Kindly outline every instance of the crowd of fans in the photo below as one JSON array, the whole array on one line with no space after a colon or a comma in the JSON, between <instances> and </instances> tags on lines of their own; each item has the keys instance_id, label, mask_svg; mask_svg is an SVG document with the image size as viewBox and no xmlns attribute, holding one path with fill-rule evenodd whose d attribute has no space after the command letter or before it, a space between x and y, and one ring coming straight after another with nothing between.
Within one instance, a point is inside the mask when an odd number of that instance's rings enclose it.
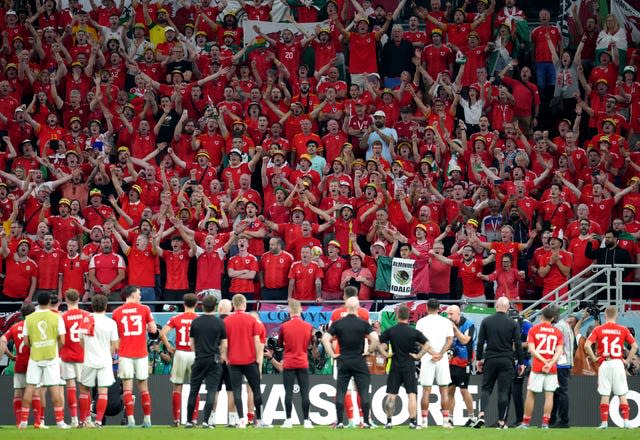
<instances>
[{"instance_id":1,"label":"crowd of fans","mask_svg":"<svg viewBox=\"0 0 640 440\"><path fill-rule=\"evenodd\" d=\"M1 9L2 29L0 100L0 207L5 301L32 301L36 292L50 291L62 297L69 287L84 293L85 301L98 291L116 302L125 283L140 285L143 301L179 301L186 292L226 296L241 292L249 299L321 301L340 299L346 285L358 287L361 300L390 297L376 290L377 257L392 256L429 260L431 288L415 295L485 300L492 297L531 298L549 292L594 262L640 263L640 223L635 216L640 208L640 84L636 81L640 55L613 14L605 19L573 10L581 35L566 42L544 8L537 17L526 17L513 0L498 4L484 0L444 5L434 0L426 7L402 0L393 11L371 1L287 2L286 23L320 22L314 31L269 33L253 25L257 37L244 45L242 20L271 21L272 1L239 2L240 9L208 0L126 4L105 0L86 11L74 0L66 7L53 0L41 3L9 2ZM517 30L527 18L540 20L527 41ZM599 247L620 249L612 258L597 251ZM640 271L628 271L626 278L640 280Z\"/></svg>"}]
</instances>

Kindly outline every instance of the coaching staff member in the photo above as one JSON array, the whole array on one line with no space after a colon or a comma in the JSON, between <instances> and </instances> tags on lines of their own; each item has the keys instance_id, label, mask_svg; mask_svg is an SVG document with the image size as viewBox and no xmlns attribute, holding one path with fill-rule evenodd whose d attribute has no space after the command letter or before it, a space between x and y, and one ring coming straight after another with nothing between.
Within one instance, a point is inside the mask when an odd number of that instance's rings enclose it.
<instances>
[{"instance_id":1,"label":"coaching staff member","mask_svg":"<svg viewBox=\"0 0 640 440\"><path fill-rule=\"evenodd\" d=\"M225 326L222 320L215 316L216 299L212 296L205 296L202 302L204 313L193 320L190 329L190 345L195 354L195 359L191 371L190 390L187 407L187 414L191 417L194 412L197 398L202 382L206 383L207 393L206 404L211 404L215 399L222 369L221 363L227 360L227 339ZM192 428L198 421L194 420L186 423L185 428Z\"/></svg>"},{"instance_id":2,"label":"coaching staff member","mask_svg":"<svg viewBox=\"0 0 640 440\"><path fill-rule=\"evenodd\" d=\"M239 417L238 428L246 428L246 423L243 412L242 391L242 380L244 375L253 393L253 399L255 407L255 416L254 427L259 428L267 428L272 427L261 420L262 412L262 398L260 386L260 378L263 359L263 346L260 340L260 330L258 321L252 316L246 312L247 300L242 294L237 294L232 297L232 302L235 312L226 317L224 321L228 342L228 365L235 404Z\"/></svg>"},{"instance_id":3,"label":"coaching staff member","mask_svg":"<svg viewBox=\"0 0 640 440\"><path fill-rule=\"evenodd\" d=\"M304 428L313 428L309 415L310 399L309 401L308 349L313 333L313 326L301 319L301 303L294 299L289 299L289 306L290 319L281 325L278 341L280 346L284 348L283 377L285 392L285 406L286 418L281 428L292 428L291 416L293 391L294 385L297 379L300 390L304 420Z\"/></svg>"},{"instance_id":4,"label":"coaching staff member","mask_svg":"<svg viewBox=\"0 0 640 440\"><path fill-rule=\"evenodd\" d=\"M337 360L338 371L335 402L337 419L335 427L339 429L344 428L344 399L350 379L353 378L360 396L363 413L363 428L370 428L369 420L370 400L369 392L370 382L370 374L364 356L364 340L368 337L370 353L375 352L379 339L372 326L358 317L359 300L355 297L350 297L345 303L348 314L343 318L335 322L323 336L322 340L326 353L331 357ZM340 348L340 355L335 355L331 342L331 337L336 337Z\"/></svg>"},{"instance_id":5,"label":"coaching staff member","mask_svg":"<svg viewBox=\"0 0 640 440\"><path fill-rule=\"evenodd\" d=\"M409 425L410 429L417 429L417 383L415 361L419 359L420 355L429 351L430 347L424 334L409 325L410 310L406 305L401 305L396 309L397 325L386 330L381 334L379 351L389 357L386 346L390 343L393 350L391 366L387 379L387 394L385 406L385 411L387 415L387 422L384 429L391 429L391 419L395 411L395 402L400 386L404 386L409 399L409 414L410 420ZM418 344L423 347L418 354L414 353Z\"/></svg>"},{"instance_id":6,"label":"coaching staff member","mask_svg":"<svg viewBox=\"0 0 640 440\"><path fill-rule=\"evenodd\" d=\"M509 300L505 297L500 297L495 304L496 314L484 319L480 327L477 343L477 370L483 374L481 397L481 408L486 408L496 381L498 382L498 428L503 430L507 427L505 423L509 401L509 395L514 373L514 346L518 364L518 374L522 375L524 371L522 346L520 336L519 324L507 315L509 308ZM484 411L481 411L473 428L480 428L485 424Z\"/></svg>"}]
</instances>

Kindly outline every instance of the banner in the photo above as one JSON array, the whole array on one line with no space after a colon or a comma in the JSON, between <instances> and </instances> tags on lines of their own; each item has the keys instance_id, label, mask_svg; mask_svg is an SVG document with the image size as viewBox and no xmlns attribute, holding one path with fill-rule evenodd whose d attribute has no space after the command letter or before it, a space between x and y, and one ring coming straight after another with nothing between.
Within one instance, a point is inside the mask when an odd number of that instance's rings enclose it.
<instances>
[{"instance_id":1,"label":"banner","mask_svg":"<svg viewBox=\"0 0 640 440\"><path fill-rule=\"evenodd\" d=\"M294 24L281 22L283 23L246 20L242 23L244 39L243 42L245 46L249 46L258 35L253 28L257 25L262 33L277 41L280 41L280 34L283 30L287 29L291 30L294 35L295 39L301 39L304 37L301 30L308 35L314 34L316 26L323 24L318 22L312 23L300 23Z\"/></svg>"},{"instance_id":2,"label":"banner","mask_svg":"<svg viewBox=\"0 0 640 440\"><path fill-rule=\"evenodd\" d=\"M397 258L393 258L381 256L377 260L377 272L375 290L378 291L388 292L397 297L410 296L414 296L418 293L428 293L430 289L428 264L426 259L415 259L417 260Z\"/></svg>"},{"instance_id":3,"label":"banner","mask_svg":"<svg viewBox=\"0 0 640 440\"><path fill-rule=\"evenodd\" d=\"M625 27L628 42L640 43L640 0L611 0L611 11L616 17L621 26Z\"/></svg>"}]
</instances>

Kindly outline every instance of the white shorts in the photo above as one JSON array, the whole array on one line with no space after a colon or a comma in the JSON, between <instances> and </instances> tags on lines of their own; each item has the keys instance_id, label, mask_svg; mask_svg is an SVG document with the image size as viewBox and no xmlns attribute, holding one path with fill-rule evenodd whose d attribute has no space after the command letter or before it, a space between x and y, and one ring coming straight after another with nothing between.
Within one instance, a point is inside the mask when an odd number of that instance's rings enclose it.
<instances>
[{"instance_id":1,"label":"white shorts","mask_svg":"<svg viewBox=\"0 0 640 440\"><path fill-rule=\"evenodd\" d=\"M190 383L192 366L195 359L195 353L182 350L176 350L174 354L170 378L170 382L174 384L186 384Z\"/></svg>"},{"instance_id":2,"label":"white shorts","mask_svg":"<svg viewBox=\"0 0 640 440\"><path fill-rule=\"evenodd\" d=\"M149 362L147 357L141 358L132 358L120 357L119 360L118 377L124 380L132 379L143 380L147 380L149 375Z\"/></svg>"},{"instance_id":3,"label":"white shorts","mask_svg":"<svg viewBox=\"0 0 640 440\"><path fill-rule=\"evenodd\" d=\"M539 393L543 391L548 392L553 392L559 387L558 383L557 374L551 374L539 373L531 372L528 380L527 389L535 393Z\"/></svg>"},{"instance_id":4,"label":"white shorts","mask_svg":"<svg viewBox=\"0 0 640 440\"><path fill-rule=\"evenodd\" d=\"M614 359L612 360L604 361L600 366L598 373L598 393L603 396L609 396L613 394L617 396L625 396L628 392L628 387L626 373L623 361L619 359Z\"/></svg>"},{"instance_id":5,"label":"white shorts","mask_svg":"<svg viewBox=\"0 0 640 440\"><path fill-rule=\"evenodd\" d=\"M80 383L84 386L90 388L97 386L98 387L109 387L115 382L112 365L110 366L99 368L95 368L87 366L83 366L79 379Z\"/></svg>"},{"instance_id":6,"label":"white shorts","mask_svg":"<svg viewBox=\"0 0 640 440\"><path fill-rule=\"evenodd\" d=\"M83 366L83 363L73 363L61 361L61 376L64 381L72 379L80 379Z\"/></svg>"},{"instance_id":7,"label":"white shorts","mask_svg":"<svg viewBox=\"0 0 640 440\"><path fill-rule=\"evenodd\" d=\"M430 387L434 385L443 386L449 386L451 383L451 379L448 359L445 355L443 358L436 362L429 360L425 360L421 362L420 377L419 376L420 385L426 387Z\"/></svg>"},{"instance_id":8,"label":"white shorts","mask_svg":"<svg viewBox=\"0 0 640 440\"><path fill-rule=\"evenodd\" d=\"M37 386L39 385L44 386L59 386L61 383L60 368L60 362L58 358L50 361L43 361L37 362L30 359L28 363L26 378L26 384Z\"/></svg>"},{"instance_id":9,"label":"white shorts","mask_svg":"<svg viewBox=\"0 0 640 440\"><path fill-rule=\"evenodd\" d=\"M24 373L14 373L13 378L13 385L14 389L24 389L26 386L26 374Z\"/></svg>"}]
</instances>

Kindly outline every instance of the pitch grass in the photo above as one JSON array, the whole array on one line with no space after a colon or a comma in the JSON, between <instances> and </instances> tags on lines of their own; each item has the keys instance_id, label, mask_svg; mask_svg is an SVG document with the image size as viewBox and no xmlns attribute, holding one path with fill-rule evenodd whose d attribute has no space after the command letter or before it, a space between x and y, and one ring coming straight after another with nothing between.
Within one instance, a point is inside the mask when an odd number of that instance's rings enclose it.
<instances>
[{"instance_id":1,"label":"pitch grass","mask_svg":"<svg viewBox=\"0 0 640 440\"><path fill-rule=\"evenodd\" d=\"M350 429L334 430L328 427L317 427L312 430L299 427L291 429L282 429L276 426L272 429L260 430L249 428L242 430L219 427L213 430L154 427L150 429L129 429L119 426L110 426L99 429L84 429L58 430L54 428L44 431L34 430L31 426L28 430L20 431L12 426L5 426L0 429L0 439L5 440L9 439L84 440L113 440L126 438L138 440L148 440L169 439L173 440L222 439L301 440L335 440L339 439L360 440L382 440L411 438L420 439L459 439L468 436L475 440L491 440L498 438L523 440L558 439L600 440L609 439L621 440L632 439L637 440L640 436L640 430L625 430L618 428L609 428L605 431L600 431L593 428L577 428L542 431L536 428L525 430L512 429L501 431L491 428L476 429L459 427L452 430L445 430L439 427L432 427L417 431L409 430L406 425L387 430L380 427L373 430Z\"/></svg>"}]
</instances>

